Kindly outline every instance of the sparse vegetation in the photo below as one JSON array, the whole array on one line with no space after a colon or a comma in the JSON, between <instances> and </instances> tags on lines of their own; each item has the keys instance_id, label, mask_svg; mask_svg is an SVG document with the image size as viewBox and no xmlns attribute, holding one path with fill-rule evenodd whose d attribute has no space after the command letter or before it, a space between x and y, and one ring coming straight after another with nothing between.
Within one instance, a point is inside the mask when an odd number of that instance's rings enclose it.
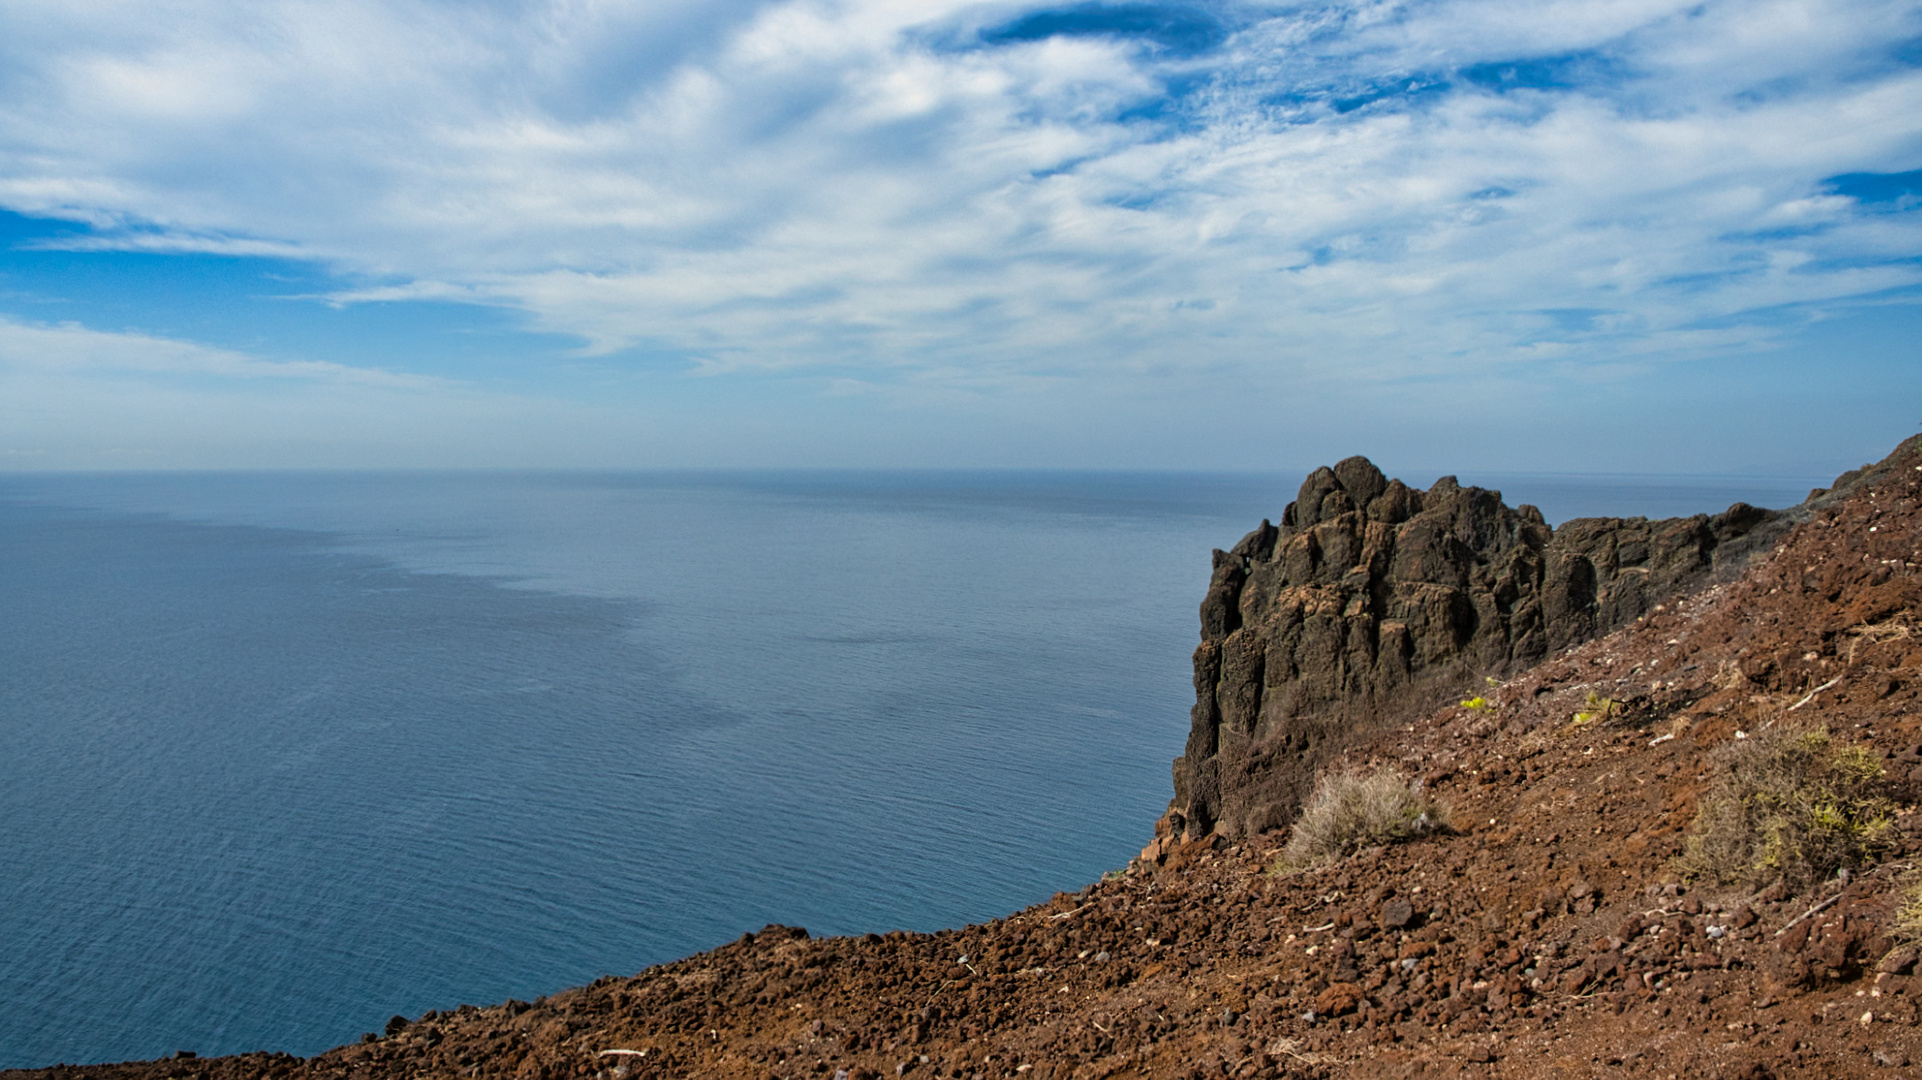
<instances>
[{"instance_id":1,"label":"sparse vegetation","mask_svg":"<svg viewBox=\"0 0 1922 1080\"><path fill-rule=\"evenodd\" d=\"M1826 727L1785 725L1738 740L1717 754L1719 777L1703 797L1680 863L1684 872L1724 882L1758 884L1779 879L1797 888L1829 878L1839 869L1864 863L1886 842L1895 806L1887 794L1882 767L1866 747L1834 741Z\"/></svg>"},{"instance_id":2,"label":"sparse vegetation","mask_svg":"<svg viewBox=\"0 0 1922 1080\"><path fill-rule=\"evenodd\" d=\"M1900 895L1900 902L1893 922L1888 932L1889 938L1900 946L1922 947L1922 873L1911 872Z\"/></svg>"},{"instance_id":3,"label":"sparse vegetation","mask_svg":"<svg viewBox=\"0 0 1922 1080\"><path fill-rule=\"evenodd\" d=\"M1846 666L1853 667L1856 662L1858 648L1865 646L1871 650L1882 643L1896 641L1907 641L1913 638L1913 632L1905 617L1899 617L1874 624L1866 624L1849 628L1846 632L1850 639L1845 660Z\"/></svg>"},{"instance_id":4,"label":"sparse vegetation","mask_svg":"<svg viewBox=\"0 0 1922 1080\"><path fill-rule=\"evenodd\" d=\"M1621 711L1621 704L1613 699L1599 696L1591 690L1587 695L1583 708L1575 713L1571 721L1571 727L1581 728L1597 721L1607 721L1619 715Z\"/></svg>"},{"instance_id":5,"label":"sparse vegetation","mask_svg":"<svg viewBox=\"0 0 1922 1080\"><path fill-rule=\"evenodd\" d=\"M1476 696L1459 702L1460 707L1474 711L1484 711L1491 710L1495 707L1485 697Z\"/></svg>"},{"instance_id":6,"label":"sparse vegetation","mask_svg":"<svg viewBox=\"0 0 1922 1080\"><path fill-rule=\"evenodd\" d=\"M1447 810L1429 798L1419 785L1392 769L1380 769L1370 773L1341 772L1323 776L1295 825L1282 859L1286 866L1304 866L1340 857L1368 847L1413 839L1447 829Z\"/></svg>"}]
</instances>

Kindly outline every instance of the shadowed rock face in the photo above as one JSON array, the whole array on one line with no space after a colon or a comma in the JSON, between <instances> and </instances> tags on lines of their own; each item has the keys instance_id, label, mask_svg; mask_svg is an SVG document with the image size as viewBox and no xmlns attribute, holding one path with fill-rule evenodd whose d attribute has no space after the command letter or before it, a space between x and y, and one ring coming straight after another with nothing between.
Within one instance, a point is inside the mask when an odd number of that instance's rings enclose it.
<instances>
[{"instance_id":1,"label":"shadowed rock face","mask_svg":"<svg viewBox=\"0 0 1922 1080\"><path fill-rule=\"evenodd\" d=\"M1328 754L1395 716L1420 713L1487 677L1503 676L1632 621L1666 598L1735 574L1753 551L1769 548L1791 522L1790 515L1737 503L1720 515L1667 519L1578 518L1552 530L1535 507L1509 508L1497 491L1462 486L1447 476L1424 492L1387 478L1364 457L1354 457L1310 474L1276 526L1266 521L1228 552L1215 551L1212 582L1200 610L1203 642L1193 655L1196 696L1186 753L1174 762L1175 795L1165 825L1176 835L1216 831L1232 837L1288 824Z\"/></svg>"}]
</instances>

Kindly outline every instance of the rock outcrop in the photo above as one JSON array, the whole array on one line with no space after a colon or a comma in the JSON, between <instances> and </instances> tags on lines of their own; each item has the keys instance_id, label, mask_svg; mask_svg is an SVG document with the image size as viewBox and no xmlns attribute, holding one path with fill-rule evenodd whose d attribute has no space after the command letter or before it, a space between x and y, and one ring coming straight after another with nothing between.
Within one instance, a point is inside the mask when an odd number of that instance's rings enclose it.
<instances>
[{"instance_id":1,"label":"rock outcrop","mask_svg":"<svg viewBox=\"0 0 1922 1080\"><path fill-rule=\"evenodd\" d=\"M1161 831L1165 835L1244 835L1289 824L1326 756L1397 715L1416 715L1487 678L1499 678L1636 619L1665 599L1737 573L1752 552L1767 549L1799 515L1736 504L1721 514L1671 519L1585 518L1552 529L1535 506L1508 507L1498 491L1462 486L1450 475L1423 492L1387 478L1365 457L1353 457L1309 475L1278 526L1265 521L1229 551L1214 551L1214 575L1200 611L1203 642L1194 654L1195 703L1185 754L1174 762L1175 797Z\"/></svg>"}]
</instances>

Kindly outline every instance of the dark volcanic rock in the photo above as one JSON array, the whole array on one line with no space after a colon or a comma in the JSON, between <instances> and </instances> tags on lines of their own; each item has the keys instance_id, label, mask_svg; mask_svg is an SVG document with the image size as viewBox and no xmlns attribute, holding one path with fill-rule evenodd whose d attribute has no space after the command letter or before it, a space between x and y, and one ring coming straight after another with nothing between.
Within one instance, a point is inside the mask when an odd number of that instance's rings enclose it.
<instances>
[{"instance_id":1,"label":"dark volcanic rock","mask_svg":"<svg viewBox=\"0 0 1922 1080\"><path fill-rule=\"evenodd\" d=\"M1798 516L1736 504L1720 515L1660 520L1588 517L1551 530L1536 507L1504 505L1500 493L1442 478L1424 493L1387 478L1365 458L1353 457L1309 475L1277 526L1266 521L1227 552L1215 551L1212 581L1200 609L1203 641L1194 656L1196 699L1186 751L1175 763L1172 833L1244 835L1291 821L1322 760L1389 716L1420 713L1485 676L1503 676L1632 621L1665 599L1717 579L1732 578L1751 553L1769 547Z\"/></svg>"},{"instance_id":2,"label":"dark volcanic rock","mask_svg":"<svg viewBox=\"0 0 1922 1080\"><path fill-rule=\"evenodd\" d=\"M1389 901L1382 907L1379 918L1381 928L1389 930L1399 930L1408 926L1414 920L1414 911L1411 903L1405 899L1398 898Z\"/></svg>"}]
</instances>

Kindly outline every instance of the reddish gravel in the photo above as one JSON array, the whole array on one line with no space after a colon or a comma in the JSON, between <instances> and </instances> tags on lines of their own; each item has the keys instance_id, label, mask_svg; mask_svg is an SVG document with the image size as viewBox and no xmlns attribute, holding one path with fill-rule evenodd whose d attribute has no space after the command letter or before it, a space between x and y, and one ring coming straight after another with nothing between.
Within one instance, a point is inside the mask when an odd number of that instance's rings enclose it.
<instances>
[{"instance_id":1,"label":"reddish gravel","mask_svg":"<svg viewBox=\"0 0 1922 1080\"><path fill-rule=\"evenodd\" d=\"M427 1015L384 1038L305 1059L259 1055L19 1072L8 1077L592 1077L615 1080L667 1077L1062 1077L1493 1076L1847 1077L1908 1075L1922 1066L1916 954L1884 936L1922 840L1922 716L1922 454L1913 441L1870 472L1844 483L1741 581L1666 605L1628 629L1569 651L1485 693L1491 708L1446 707L1348 754L1349 764L1392 763L1422 778L1452 810L1458 831L1299 873L1273 870L1285 833L1176 846L1086 889L992 923L948 932L818 940L775 926L711 952L537 1001ZM1719 746L1782 722L1814 722L1876 749L1905 807L1884 861L1794 895L1779 885L1755 891L1684 885L1673 866ZM1591 693L1625 703L1620 716L1578 725L1573 719Z\"/></svg>"}]
</instances>

